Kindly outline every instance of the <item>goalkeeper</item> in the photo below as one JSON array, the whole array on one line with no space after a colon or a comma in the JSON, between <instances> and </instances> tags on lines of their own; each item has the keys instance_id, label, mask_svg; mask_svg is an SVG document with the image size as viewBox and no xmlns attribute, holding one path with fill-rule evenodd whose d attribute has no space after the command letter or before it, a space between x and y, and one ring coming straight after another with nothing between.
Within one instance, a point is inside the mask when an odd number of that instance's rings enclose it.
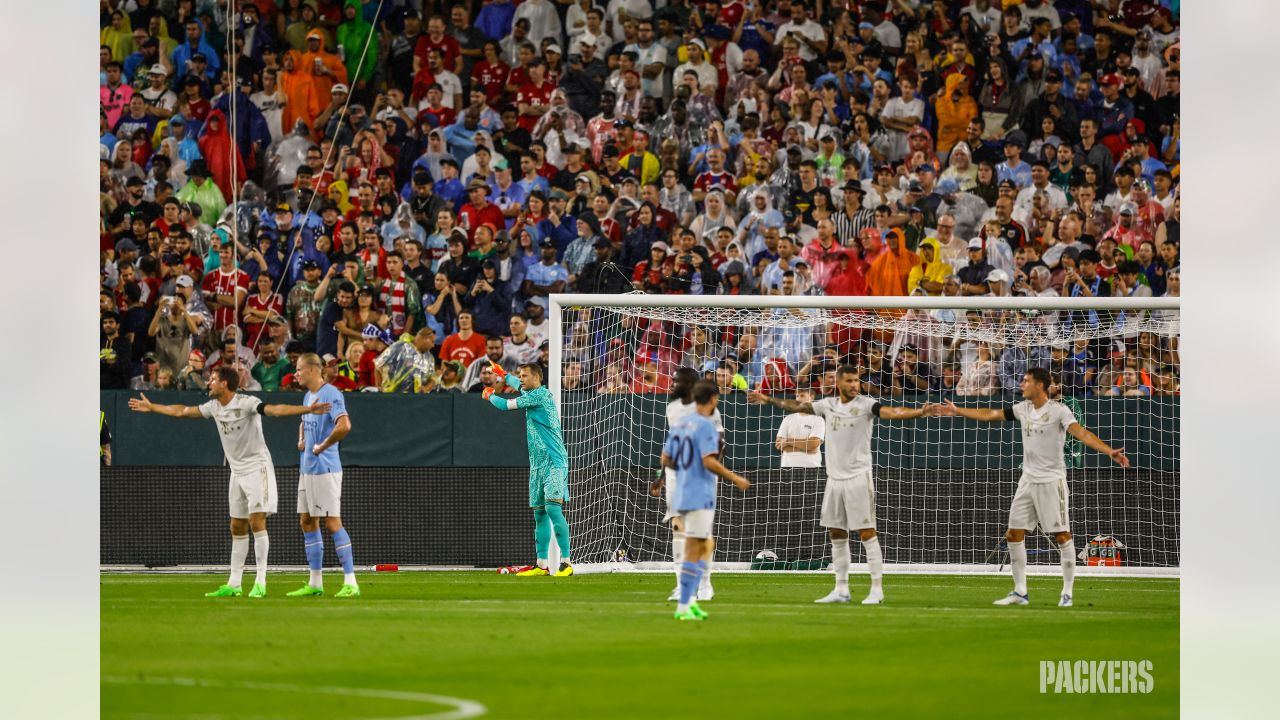
<instances>
[{"instance_id":1,"label":"goalkeeper","mask_svg":"<svg viewBox=\"0 0 1280 720\"><path fill-rule=\"evenodd\" d=\"M518 366L518 380L494 363L491 368L496 377L513 390L520 390L519 397L508 399L497 395L494 388L485 388L482 396L500 410L525 409L530 463L529 503L534 515L537 566L517 574L523 576L544 576L553 574L548 562L550 540L553 532L561 554L561 563L553 575L564 578L573 574L570 558L570 542L568 525L564 513L564 503L568 501L568 462L557 409L551 392L544 387L541 366L529 363Z\"/></svg>"}]
</instances>

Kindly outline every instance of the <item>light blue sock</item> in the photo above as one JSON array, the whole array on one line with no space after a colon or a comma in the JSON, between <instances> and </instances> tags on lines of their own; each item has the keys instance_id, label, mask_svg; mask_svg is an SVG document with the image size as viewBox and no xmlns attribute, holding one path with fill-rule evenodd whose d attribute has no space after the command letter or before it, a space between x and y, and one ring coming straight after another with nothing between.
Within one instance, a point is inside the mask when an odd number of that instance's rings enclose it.
<instances>
[{"instance_id":1,"label":"light blue sock","mask_svg":"<svg viewBox=\"0 0 1280 720\"><path fill-rule=\"evenodd\" d=\"M354 574L354 567L351 540L345 528L343 528L332 534L332 538L336 553L340 562L345 577L352 577Z\"/></svg>"},{"instance_id":2,"label":"light blue sock","mask_svg":"<svg viewBox=\"0 0 1280 720\"><path fill-rule=\"evenodd\" d=\"M548 502L545 511L549 518L556 542L558 546L562 563L570 561L570 545L569 528L560 503Z\"/></svg>"},{"instance_id":3,"label":"light blue sock","mask_svg":"<svg viewBox=\"0 0 1280 720\"><path fill-rule=\"evenodd\" d=\"M304 532L304 546L309 568L313 571L318 571L322 570L323 562L323 541L321 532L317 530L313 532Z\"/></svg>"},{"instance_id":4,"label":"light blue sock","mask_svg":"<svg viewBox=\"0 0 1280 720\"><path fill-rule=\"evenodd\" d=\"M535 540L537 560L548 560L549 546L553 530L549 515L546 509L542 507L534 507L533 511L535 526Z\"/></svg>"},{"instance_id":5,"label":"light blue sock","mask_svg":"<svg viewBox=\"0 0 1280 720\"><path fill-rule=\"evenodd\" d=\"M695 595L700 579L701 574L698 563L688 561L682 562L680 578L680 594L679 609L682 610L686 609Z\"/></svg>"}]
</instances>

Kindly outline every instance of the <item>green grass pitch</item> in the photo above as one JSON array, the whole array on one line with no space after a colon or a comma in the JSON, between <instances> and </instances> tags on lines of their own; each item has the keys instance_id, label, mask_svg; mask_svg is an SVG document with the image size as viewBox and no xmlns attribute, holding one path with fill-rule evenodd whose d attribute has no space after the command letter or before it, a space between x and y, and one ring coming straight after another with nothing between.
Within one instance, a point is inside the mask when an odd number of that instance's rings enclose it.
<instances>
[{"instance_id":1,"label":"green grass pitch","mask_svg":"<svg viewBox=\"0 0 1280 720\"><path fill-rule=\"evenodd\" d=\"M1179 704L1179 582L1166 579L1076 579L1076 607L1056 608L1060 578L1032 577L1029 607L992 607L1011 585L1005 576L886 576L887 605L872 608L855 604L866 593L866 576L851 578L854 605L813 605L832 586L830 575L716 574L717 598L703 605L711 617L704 623L678 623L664 599L674 583L672 574L583 575L571 578L519 578L486 572L427 573L363 574L361 600L283 597L306 579L303 573L272 574L268 599L206 599L201 595L226 579L220 575L103 575L101 582L101 710L103 718L668 718L805 718L844 717L921 718L1076 717L1133 719L1177 717ZM1040 694L1039 660L1151 660L1155 687L1150 694ZM329 573L326 588L331 595L340 585L340 576Z\"/></svg>"}]
</instances>

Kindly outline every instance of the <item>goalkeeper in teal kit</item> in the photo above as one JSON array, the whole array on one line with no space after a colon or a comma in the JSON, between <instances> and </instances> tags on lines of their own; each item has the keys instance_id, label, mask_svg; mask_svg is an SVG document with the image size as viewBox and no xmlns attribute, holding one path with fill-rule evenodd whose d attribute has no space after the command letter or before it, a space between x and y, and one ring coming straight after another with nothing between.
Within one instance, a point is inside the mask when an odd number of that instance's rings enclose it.
<instances>
[{"instance_id":1,"label":"goalkeeper in teal kit","mask_svg":"<svg viewBox=\"0 0 1280 720\"><path fill-rule=\"evenodd\" d=\"M568 459L561 431L559 416L552 394L544 387L541 367L535 364L520 365L517 378L509 375L501 367L491 364L492 371L511 389L520 391L519 397L508 399L497 395L494 388L486 388L482 396L500 410L525 409L530 462L529 503L534 515L537 565L517 574L523 576L544 576L553 574L559 578L573 575L570 557L569 529L564 514L564 503L568 501ZM550 541L553 533L561 553L561 565L553 573L548 561Z\"/></svg>"}]
</instances>

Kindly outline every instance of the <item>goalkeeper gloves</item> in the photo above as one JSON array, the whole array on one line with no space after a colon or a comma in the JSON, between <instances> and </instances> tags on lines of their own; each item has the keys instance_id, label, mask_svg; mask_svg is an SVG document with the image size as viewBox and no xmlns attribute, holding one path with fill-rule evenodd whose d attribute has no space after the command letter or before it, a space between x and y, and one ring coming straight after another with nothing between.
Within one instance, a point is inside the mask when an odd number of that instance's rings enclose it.
<instances>
[{"instance_id":1,"label":"goalkeeper gloves","mask_svg":"<svg viewBox=\"0 0 1280 720\"><path fill-rule=\"evenodd\" d=\"M487 401L497 391L491 387L486 387L482 392L482 398Z\"/></svg>"},{"instance_id":2,"label":"goalkeeper gloves","mask_svg":"<svg viewBox=\"0 0 1280 720\"><path fill-rule=\"evenodd\" d=\"M506 377L508 374L501 366L491 360L490 363L490 369L495 376L501 380L505 381Z\"/></svg>"}]
</instances>

